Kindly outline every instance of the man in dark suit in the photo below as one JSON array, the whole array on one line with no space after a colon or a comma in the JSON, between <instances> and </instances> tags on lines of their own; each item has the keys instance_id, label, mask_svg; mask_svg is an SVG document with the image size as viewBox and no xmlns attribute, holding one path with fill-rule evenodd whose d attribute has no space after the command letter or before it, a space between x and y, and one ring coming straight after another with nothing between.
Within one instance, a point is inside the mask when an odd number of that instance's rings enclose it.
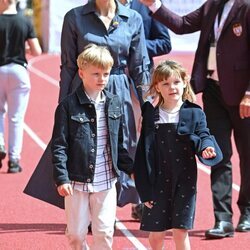
<instances>
[{"instance_id":1,"label":"man in dark suit","mask_svg":"<svg viewBox=\"0 0 250 250\"><path fill-rule=\"evenodd\" d=\"M153 57L159 56L167 54L171 51L172 47L171 46L171 42L167 27L151 17L149 9L137 0L119 0L122 4L136 11L142 16L146 41L146 45L150 61L150 71L152 72L154 65ZM131 215L133 219L141 220L143 204L134 205L133 203L132 207L132 211ZM126 185L130 185L128 182ZM131 182L131 180L128 181Z\"/></svg>"},{"instance_id":2,"label":"man in dark suit","mask_svg":"<svg viewBox=\"0 0 250 250\"><path fill-rule=\"evenodd\" d=\"M205 234L207 238L221 238L233 236L234 230L232 222L232 169L231 158L232 154L231 135L233 130L236 145L239 155L241 180L239 196L237 203L241 214L235 231L242 232L250 231L250 156L249 152L250 144L250 1L244 0L208 0L198 9L182 17L172 12L168 8L161 4L160 0L140 0L150 8L153 13L152 17L161 22L174 32L178 34L185 34L200 31L200 36L193 67L191 81L193 87L196 93L203 92L203 98L204 110L207 116L208 126L215 137L223 153L224 158L223 161L211 169L211 186L213 195L213 199L215 222L214 228L207 230Z\"/></svg>"}]
</instances>

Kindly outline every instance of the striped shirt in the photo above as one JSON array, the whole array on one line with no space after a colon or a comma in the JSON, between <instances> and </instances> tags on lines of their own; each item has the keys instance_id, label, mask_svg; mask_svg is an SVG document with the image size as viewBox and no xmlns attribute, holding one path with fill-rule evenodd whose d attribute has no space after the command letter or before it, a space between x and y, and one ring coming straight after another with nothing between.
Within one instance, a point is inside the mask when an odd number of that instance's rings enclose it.
<instances>
[{"instance_id":1,"label":"striped shirt","mask_svg":"<svg viewBox=\"0 0 250 250\"><path fill-rule=\"evenodd\" d=\"M91 193L92 192L98 192L110 189L115 186L117 179L112 169L111 150L109 140L109 136L107 127L107 123L105 113L105 101L106 99L104 93L99 100L94 101L86 94L90 100L95 106L96 111L97 133L97 145L96 160L93 183L84 183L73 181L71 181L74 190L82 191Z\"/></svg>"}]
</instances>

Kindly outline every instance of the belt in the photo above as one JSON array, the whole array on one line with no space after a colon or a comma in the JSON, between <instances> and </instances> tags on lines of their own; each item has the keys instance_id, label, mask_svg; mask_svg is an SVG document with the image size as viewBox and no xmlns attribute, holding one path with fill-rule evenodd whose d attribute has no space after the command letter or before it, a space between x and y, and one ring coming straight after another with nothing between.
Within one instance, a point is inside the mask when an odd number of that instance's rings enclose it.
<instances>
[{"instance_id":1,"label":"belt","mask_svg":"<svg viewBox=\"0 0 250 250\"><path fill-rule=\"evenodd\" d=\"M112 68L110 74L112 75L113 74L114 75L125 74L125 68L122 67L118 68L120 67L116 68Z\"/></svg>"}]
</instances>

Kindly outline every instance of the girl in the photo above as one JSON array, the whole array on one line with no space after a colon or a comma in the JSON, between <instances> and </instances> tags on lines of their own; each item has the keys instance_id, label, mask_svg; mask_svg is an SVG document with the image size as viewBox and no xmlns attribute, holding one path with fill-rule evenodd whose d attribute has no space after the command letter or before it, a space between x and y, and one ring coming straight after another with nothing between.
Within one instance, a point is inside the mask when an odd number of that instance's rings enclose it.
<instances>
[{"instance_id":1,"label":"girl","mask_svg":"<svg viewBox=\"0 0 250 250\"><path fill-rule=\"evenodd\" d=\"M197 169L195 153L203 163L211 166L216 164L222 160L221 152L213 136L211 136L207 127L205 115L200 107L192 102L195 96L191 88L186 70L179 63L172 61L164 61L158 65L152 77L152 82L148 93L156 98L157 102L156 108L149 102L145 103L142 108L142 126L140 138L137 147L134 166L135 170L135 181L137 189L141 199L145 206L143 213L141 224L141 230L150 231L149 240L151 246L153 250L163 250L165 232L169 229L173 229L173 237L177 250L186 250L190 249L190 244L187 230L192 228L194 219L196 195Z\"/></svg>"}]
</instances>

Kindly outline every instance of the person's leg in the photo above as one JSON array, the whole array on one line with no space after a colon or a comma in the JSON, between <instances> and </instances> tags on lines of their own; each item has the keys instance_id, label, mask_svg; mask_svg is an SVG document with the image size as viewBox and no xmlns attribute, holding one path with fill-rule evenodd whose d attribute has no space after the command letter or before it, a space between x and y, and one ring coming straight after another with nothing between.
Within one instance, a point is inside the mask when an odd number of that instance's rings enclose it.
<instances>
[{"instance_id":1,"label":"person's leg","mask_svg":"<svg viewBox=\"0 0 250 250\"><path fill-rule=\"evenodd\" d=\"M82 192L74 190L72 196L69 196L65 197L65 208L67 223L66 235L68 239L70 247L75 250L88 250L89 248L86 241L86 237L88 232L88 226L90 221L89 208L89 193L85 192Z\"/></svg>"},{"instance_id":2,"label":"person's leg","mask_svg":"<svg viewBox=\"0 0 250 250\"><path fill-rule=\"evenodd\" d=\"M6 88L8 85L8 67L6 66L1 66L0 69L0 79L1 77L0 84L0 169L2 166L2 161L5 157L6 155L6 151L4 145L5 145L4 134L4 120L6 112L6 100L7 102L6 95Z\"/></svg>"},{"instance_id":3,"label":"person's leg","mask_svg":"<svg viewBox=\"0 0 250 250\"><path fill-rule=\"evenodd\" d=\"M24 119L26 111L28 105L30 90L30 82L27 70L23 67L19 65L12 64L12 67L9 74L9 84L7 92L8 113L9 129L9 138L8 143L9 151L8 149L9 159L9 170L11 170L11 164L19 163L22 148L23 138L23 129Z\"/></svg>"},{"instance_id":4,"label":"person's leg","mask_svg":"<svg viewBox=\"0 0 250 250\"><path fill-rule=\"evenodd\" d=\"M164 246L164 239L166 231L162 231L164 232L150 232L149 235L149 242L152 249L153 250L161 250L165 248L163 248Z\"/></svg>"},{"instance_id":5,"label":"person's leg","mask_svg":"<svg viewBox=\"0 0 250 250\"><path fill-rule=\"evenodd\" d=\"M239 107L232 107L230 113L232 118L234 130L234 137L237 149L239 155L240 165L240 173L241 179L239 195L237 203L241 214L238 225L236 230L240 232L250 231L250 173L250 156L249 152L250 144L250 118L241 119L239 115Z\"/></svg>"},{"instance_id":6,"label":"person's leg","mask_svg":"<svg viewBox=\"0 0 250 250\"><path fill-rule=\"evenodd\" d=\"M188 230L182 229L173 229L173 238L175 243L176 249L177 250L190 250L191 248L189 239Z\"/></svg>"},{"instance_id":7,"label":"person's leg","mask_svg":"<svg viewBox=\"0 0 250 250\"><path fill-rule=\"evenodd\" d=\"M223 160L217 165L211 168L211 186L213 198L215 222L223 221L232 222L232 209L231 205L232 201L232 166L231 162L232 150L231 141L232 125L228 111L225 106L222 99L221 93L219 88L215 83L209 82L207 88L203 94L204 111L206 115L208 127L212 135L214 135L222 151L223 155Z\"/></svg>"},{"instance_id":8,"label":"person's leg","mask_svg":"<svg viewBox=\"0 0 250 250\"><path fill-rule=\"evenodd\" d=\"M116 193L116 189L117 188L113 187L106 191L99 192L90 194L90 211L91 215L92 227L93 243L90 250L112 250L113 238L114 230L114 226L116 214L116 207L117 203L116 201L117 197Z\"/></svg>"}]
</instances>

